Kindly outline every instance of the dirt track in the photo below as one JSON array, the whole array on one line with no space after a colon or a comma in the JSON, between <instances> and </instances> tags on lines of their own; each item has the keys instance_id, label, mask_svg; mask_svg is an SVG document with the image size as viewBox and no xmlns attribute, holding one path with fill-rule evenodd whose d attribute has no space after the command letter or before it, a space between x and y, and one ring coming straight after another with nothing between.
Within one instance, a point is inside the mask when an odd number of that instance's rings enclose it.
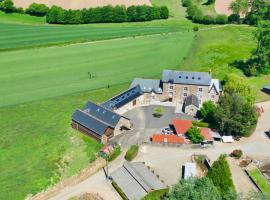
<instances>
[{"instance_id":1,"label":"dirt track","mask_svg":"<svg viewBox=\"0 0 270 200\"><path fill-rule=\"evenodd\" d=\"M14 3L16 7L18 7L27 8L30 4L35 3L40 3L45 4L51 7L51 6L56 5L66 9L78 9L94 7L101 7L107 5L114 5L112 6L119 5L124 5L127 7L133 5L151 5L151 4L150 0L13 0Z\"/></svg>"},{"instance_id":2,"label":"dirt track","mask_svg":"<svg viewBox=\"0 0 270 200\"><path fill-rule=\"evenodd\" d=\"M223 14L228 15L232 14L232 12L229 8L232 1L233 3L233 0L216 0L215 3L215 9L218 14Z\"/></svg>"}]
</instances>

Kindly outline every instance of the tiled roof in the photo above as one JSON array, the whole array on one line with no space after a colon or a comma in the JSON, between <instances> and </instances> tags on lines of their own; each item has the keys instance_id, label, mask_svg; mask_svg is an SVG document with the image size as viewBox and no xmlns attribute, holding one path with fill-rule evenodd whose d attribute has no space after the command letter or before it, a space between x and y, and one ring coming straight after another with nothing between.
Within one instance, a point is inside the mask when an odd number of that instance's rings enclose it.
<instances>
[{"instance_id":1,"label":"tiled roof","mask_svg":"<svg viewBox=\"0 0 270 200\"><path fill-rule=\"evenodd\" d=\"M192 121L190 120L184 120L178 119L174 119L173 121L173 125L175 129L177 134L185 134L192 126Z\"/></svg>"},{"instance_id":2,"label":"tiled roof","mask_svg":"<svg viewBox=\"0 0 270 200\"><path fill-rule=\"evenodd\" d=\"M112 109L117 109L132 101L137 98L143 94L139 85L136 86L118 95L107 101L100 105L108 109L114 110Z\"/></svg>"},{"instance_id":3,"label":"tiled roof","mask_svg":"<svg viewBox=\"0 0 270 200\"><path fill-rule=\"evenodd\" d=\"M201 128L200 127L201 133L203 136L205 140L209 141L213 141L213 138L211 133L209 132L212 131L208 128L203 128L205 127Z\"/></svg>"},{"instance_id":4,"label":"tiled roof","mask_svg":"<svg viewBox=\"0 0 270 200\"><path fill-rule=\"evenodd\" d=\"M104 122L114 128L120 120L121 116L114 112L96 104L91 101L88 101L86 105L84 107L84 112L85 112Z\"/></svg>"},{"instance_id":5,"label":"tiled roof","mask_svg":"<svg viewBox=\"0 0 270 200\"><path fill-rule=\"evenodd\" d=\"M186 143L184 138L180 137L176 135L172 135L158 134L154 134L152 137L152 141L158 143L179 143L183 144Z\"/></svg>"},{"instance_id":6,"label":"tiled roof","mask_svg":"<svg viewBox=\"0 0 270 200\"><path fill-rule=\"evenodd\" d=\"M130 88L132 88L138 85L140 86L141 90L145 93L149 93L153 92L159 94L163 93L162 92L161 83L160 85L160 80L154 79L149 79L135 78L131 84Z\"/></svg>"},{"instance_id":7,"label":"tiled roof","mask_svg":"<svg viewBox=\"0 0 270 200\"><path fill-rule=\"evenodd\" d=\"M211 76L209 73L203 72L198 72L180 71L168 70L164 70L163 73L162 81L166 83L169 82L175 83L177 84L196 85L210 86L212 77Z\"/></svg>"},{"instance_id":8,"label":"tiled roof","mask_svg":"<svg viewBox=\"0 0 270 200\"><path fill-rule=\"evenodd\" d=\"M185 107L188 106L193 105L197 107L198 109L199 107L199 100L197 96L192 94L190 95L189 96L185 98L185 102L184 103Z\"/></svg>"}]
</instances>

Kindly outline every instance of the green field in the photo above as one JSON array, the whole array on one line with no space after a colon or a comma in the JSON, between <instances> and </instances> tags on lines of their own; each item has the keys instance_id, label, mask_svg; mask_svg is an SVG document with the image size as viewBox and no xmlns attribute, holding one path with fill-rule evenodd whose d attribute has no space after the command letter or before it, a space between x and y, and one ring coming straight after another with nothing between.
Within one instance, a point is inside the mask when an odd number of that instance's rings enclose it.
<instances>
[{"instance_id":1,"label":"green field","mask_svg":"<svg viewBox=\"0 0 270 200\"><path fill-rule=\"evenodd\" d=\"M33 47L44 46L48 46L67 43L80 43L88 41L92 41L133 36L138 36L171 32L175 31L179 31L179 28L169 27L159 27L155 26L139 27L133 26L115 27L90 26L77 26L39 25L6 24L0 24L0 51L6 50L19 49Z\"/></svg>"},{"instance_id":2,"label":"green field","mask_svg":"<svg viewBox=\"0 0 270 200\"><path fill-rule=\"evenodd\" d=\"M45 24L46 20L45 21L45 17L36 17L28 15L22 14L13 13L11 14L5 14L4 12L0 11L0 23L12 23L12 24L16 23L25 24Z\"/></svg>"},{"instance_id":3,"label":"green field","mask_svg":"<svg viewBox=\"0 0 270 200\"><path fill-rule=\"evenodd\" d=\"M0 53L0 85L6 85L0 89L3 98L0 99L0 106L10 105L30 101L75 93L81 91L85 91L131 81L135 77L150 77L161 76L162 69L169 68L175 68L180 65L183 59L189 51L193 38L193 33L174 33L163 35L146 36L142 37L103 41L97 42L56 47L6 52ZM89 79L88 72L92 73L93 78Z\"/></svg>"},{"instance_id":4,"label":"green field","mask_svg":"<svg viewBox=\"0 0 270 200\"><path fill-rule=\"evenodd\" d=\"M204 4L208 1L206 0L192 0L193 4L197 6L202 12L205 15L216 16L217 14L215 10L215 3L209 4L211 5L208 5Z\"/></svg>"},{"instance_id":5,"label":"green field","mask_svg":"<svg viewBox=\"0 0 270 200\"><path fill-rule=\"evenodd\" d=\"M260 171L259 169L254 169L250 171L249 174L258 185L263 193L270 196L270 186L268 181Z\"/></svg>"}]
</instances>

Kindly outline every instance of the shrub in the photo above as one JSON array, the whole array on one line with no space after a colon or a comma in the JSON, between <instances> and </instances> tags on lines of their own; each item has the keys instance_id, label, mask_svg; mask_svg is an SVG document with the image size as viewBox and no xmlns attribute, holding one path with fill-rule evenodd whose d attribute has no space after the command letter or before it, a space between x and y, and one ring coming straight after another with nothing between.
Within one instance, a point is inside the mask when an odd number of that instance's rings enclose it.
<instances>
[{"instance_id":1,"label":"shrub","mask_svg":"<svg viewBox=\"0 0 270 200\"><path fill-rule=\"evenodd\" d=\"M122 152L121 148L118 144L118 146L116 146L111 154L109 155L108 160L108 161L112 161L118 157Z\"/></svg>"},{"instance_id":2,"label":"shrub","mask_svg":"<svg viewBox=\"0 0 270 200\"><path fill-rule=\"evenodd\" d=\"M32 3L26 10L25 12L30 15L41 17L45 16L49 10L49 6L48 8L45 4L42 4Z\"/></svg>"},{"instance_id":3,"label":"shrub","mask_svg":"<svg viewBox=\"0 0 270 200\"><path fill-rule=\"evenodd\" d=\"M2 10L6 13L11 13L15 11L15 9L14 4L12 0L4 0L1 4L1 10Z\"/></svg>"},{"instance_id":4,"label":"shrub","mask_svg":"<svg viewBox=\"0 0 270 200\"><path fill-rule=\"evenodd\" d=\"M118 185L115 181L112 181L112 185L119 194L123 200L129 200L127 196L126 195Z\"/></svg>"},{"instance_id":5,"label":"shrub","mask_svg":"<svg viewBox=\"0 0 270 200\"><path fill-rule=\"evenodd\" d=\"M203 141L204 139L204 138L201 134L201 132L199 128L195 127L191 127L187 132L186 134L193 143L197 144Z\"/></svg>"},{"instance_id":6,"label":"shrub","mask_svg":"<svg viewBox=\"0 0 270 200\"><path fill-rule=\"evenodd\" d=\"M139 150L139 146L137 145L132 145L128 150L126 153L125 158L127 161L132 161L137 155Z\"/></svg>"},{"instance_id":7,"label":"shrub","mask_svg":"<svg viewBox=\"0 0 270 200\"><path fill-rule=\"evenodd\" d=\"M243 153L241 149L236 149L229 155L238 159L242 157Z\"/></svg>"},{"instance_id":8,"label":"shrub","mask_svg":"<svg viewBox=\"0 0 270 200\"><path fill-rule=\"evenodd\" d=\"M225 15L218 15L216 18L216 24L227 24L228 22L228 17Z\"/></svg>"},{"instance_id":9,"label":"shrub","mask_svg":"<svg viewBox=\"0 0 270 200\"><path fill-rule=\"evenodd\" d=\"M154 110L156 111L154 112L153 116L158 118L162 116L165 111L166 110L162 107L158 107Z\"/></svg>"},{"instance_id":10,"label":"shrub","mask_svg":"<svg viewBox=\"0 0 270 200\"><path fill-rule=\"evenodd\" d=\"M195 32L199 31L199 27L198 26L194 26L193 29L194 33Z\"/></svg>"},{"instance_id":11,"label":"shrub","mask_svg":"<svg viewBox=\"0 0 270 200\"><path fill-rule=\"evenodd\" d=\"M231 14L228 18L228 22L231 23L239 23L240 21L240 15L238 14Z\"/></svg>"},{"instance_id":12,"label":"shrub","mask_svg":"<svg viewBox=\"0 0 270 200\"><path fill-rule=\"evenodd\" d=\"M187 7L188 7L192 5L192 1L190 0L182 0L182 6Z\"/></svg>"},{"instance_id":13,"label":"shrub","mask_svg":"<svg viewBox=\"0 0 270 200\"><path fill-rule=\"evenodd\" d=\"M193 5L192 5L188 7L186 11L187 13L188 18L192 18L191 19L195 16L202 14L202 13L198 8L197 6Z\"/></svg>"},{"instance_id":14,"label":"shrub","mask_svg":"<svg viewBox=\"0 0 270 200\"><path fill-rule=\"evenodd\" d=\"M209 15L205 15L204 17L203 15L202 23L205 24L215 24L216 22L215 18L214 17Z\"/></svg>"},{"instance_id":15,"label":"shrub","mask_svg":"<svg viewBox=\"0 0 270 200\"><path fill-rule=\"evenodd\" d=\"M197 121L192 121L192 125L198 127L209 127L209 124L205 122Z\"/></svg>"}]
</instances>

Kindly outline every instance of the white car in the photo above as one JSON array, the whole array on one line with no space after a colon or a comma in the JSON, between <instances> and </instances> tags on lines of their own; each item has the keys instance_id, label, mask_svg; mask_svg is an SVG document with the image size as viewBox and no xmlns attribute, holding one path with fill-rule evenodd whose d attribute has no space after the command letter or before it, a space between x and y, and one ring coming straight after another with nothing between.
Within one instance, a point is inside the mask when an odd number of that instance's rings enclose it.
<instances>
[{"instance_id":1,"label":"white car","mask_svg":"<svg viewBox=\"0 0 270 200\"><path fill-rule=\"evenodd\" d=\"M168 128L164 128L162 131L162 133L167 134L173 134L173 130L171 128L167 127Z\"/></svg>"}]
</instances>

